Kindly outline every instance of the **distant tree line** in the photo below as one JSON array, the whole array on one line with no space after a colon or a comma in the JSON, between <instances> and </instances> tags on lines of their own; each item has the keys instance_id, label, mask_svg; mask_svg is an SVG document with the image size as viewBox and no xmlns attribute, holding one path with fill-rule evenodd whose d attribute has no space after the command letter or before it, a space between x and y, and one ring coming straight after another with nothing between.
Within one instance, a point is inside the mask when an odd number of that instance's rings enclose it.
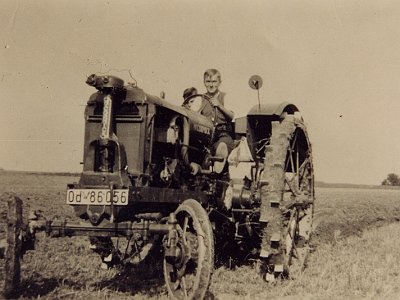
<instances>
[{"instance_id":1,"label":"distant tree line","mask_svg":"<svg viewBox=\"0 0 400 300\"><path fill-rule=\"evenodd\" d=\"M399 186L400 186L400 178L397 174L391 173L387 175L387 178L382 181L381 185Z\"/></svg>"}]
</instances>

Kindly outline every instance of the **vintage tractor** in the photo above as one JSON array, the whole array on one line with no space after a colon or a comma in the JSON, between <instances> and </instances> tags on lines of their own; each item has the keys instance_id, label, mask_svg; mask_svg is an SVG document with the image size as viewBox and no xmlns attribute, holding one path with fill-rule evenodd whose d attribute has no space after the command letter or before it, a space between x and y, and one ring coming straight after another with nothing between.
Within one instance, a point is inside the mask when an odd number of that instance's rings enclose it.
<instances>
[{"instance_id":1,"label":"vintage tractor","mask_svg":"<svg viewBox=\"0 0 400 300\"><path fill-rule=\"evenodd\" d=\"M150 248L158 244L162 248L164 276L169 295L175 298L203 299L208 291L215 263L257 261L262 275L268 282L289 275L289 271L303 266L309 247L314 204L314 182L311 146L303 120L296 106L290 103L272 104L258 104L251 108L246 116L235 120L232 135L236 142L236 148L228 155L226 146L211 147L215 124L194 109L170 104L162 98L149 95L132 83L127 85L118 77L91 75L85 82L97 90L88 100L85 112L85 130L83 168L79 182L68 185L66 193L66 203L72 206L82 222L48 220L38 214L32 214L27 222L22 221L21 201L16 197L9 202L7 241L5 247L6 269L6 296L16 290L19 282L19 259L26 250L33 249L36 232L45 231L50 237L89 236L93 250L100 254L103 266L110 267L117 264L133 263L146 254ZM209 100L203 95L194 95L186 101L201 103ZM258 90L261 86L261 78L255 76L250 81L250 86Z\"/></svg>"}]
</instances>

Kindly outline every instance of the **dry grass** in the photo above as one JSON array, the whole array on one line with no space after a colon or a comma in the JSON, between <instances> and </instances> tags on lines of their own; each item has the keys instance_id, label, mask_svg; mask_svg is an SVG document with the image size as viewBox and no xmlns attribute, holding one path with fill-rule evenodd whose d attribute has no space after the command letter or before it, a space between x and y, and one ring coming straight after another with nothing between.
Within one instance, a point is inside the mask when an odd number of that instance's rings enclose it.
<instances>
[{"instance_id":1,"label":"dry grass","mask_svg":"<svg viewBox=\"0 0 400 300\"><path fill-rule=\"evenodd\" d=\"M256 279L251 279L250 270L224 271L218 270L226 281L237 276L233 283L235 287L233 291L235 296L227 292L216 292L220 299L357 299L400 299L400 272L397 267L400 263L400 241L396 238L400 233L400 224L390 224L390 225L368 230L360 237L352 236L338 242L333 246L329 244L321 245L312 255L307 269L295 279L280 282L274 286L266 286Z\"/></svg>"},{"instance_id":2,"label":"dry grass","mask_svg":"<svg viewBox=\"0 0 400 300\"><path fill-rule=\"evenodd\" d=\"M364 232L360 237L356 236L351 236L338 242L333 246L328 244L322 245L317 249L311 259L309 267L305 273L293 284L292 291L299 293L313 293L313 291L319 291L318 296L322 299L337 299L352 298L375 299L399 299L400 295L400 274L397 268L400 264L400 240L395 237L400 236L400 224L392 224L385 226L371 229Z\"/></svg>"},{"instance_id":3,"label":"dry grass","mask_svg":"<svg viewBox=\"0 0 400 300\"><path fill-rule=\"evenodd\" d=\"M316 227L313 242L314 251L310 256L308 266L303 273L296 274L294 279L279 282L275 285L267 285L260 279L252 266L245 266L232 271L221 267L215 271L210 292L218 299L393 299L400 299L400 276L397 268L400 264L400 242L397 238L400 234L400 190L319 188L317 192L318 204L315 211L315 221ZM37 249L25 255L22 265L23 273L20 299L40 298L45 299L163 299L167 297L159 264L153 263L151 267L126 270L113 269L106 271L99 268L100 259L88 249L87 239L83 237L52 239L40 235L37 244ZM24 209L41 209L47 217L59 216L74 219L73 210L64 202L64 195L67 183L77 181L78 177L0 172L0 207L4 222L7 198L14 192L24 200ZM0 233L4 233L3 226Z\"/></svg>"}]
</instances>

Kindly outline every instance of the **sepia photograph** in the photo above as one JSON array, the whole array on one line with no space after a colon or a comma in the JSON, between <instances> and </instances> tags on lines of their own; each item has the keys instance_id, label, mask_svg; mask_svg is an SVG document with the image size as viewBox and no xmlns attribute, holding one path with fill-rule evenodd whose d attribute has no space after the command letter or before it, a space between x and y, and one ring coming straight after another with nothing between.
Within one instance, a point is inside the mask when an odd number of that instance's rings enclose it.
<instances>
[{"instance_id":1,"label":"sepia photograph","mask_svg":"<svg viewBox=\"0 0 400 300\"><path fill-rule=\"evenodd\" d=\"M391 0L291 0L287 1L269 0L169 0L0 0L0 264L0 299L281 299L285 300L356 299L400 299L400 117L400 2Z\"/></svg>"}]
</instances>

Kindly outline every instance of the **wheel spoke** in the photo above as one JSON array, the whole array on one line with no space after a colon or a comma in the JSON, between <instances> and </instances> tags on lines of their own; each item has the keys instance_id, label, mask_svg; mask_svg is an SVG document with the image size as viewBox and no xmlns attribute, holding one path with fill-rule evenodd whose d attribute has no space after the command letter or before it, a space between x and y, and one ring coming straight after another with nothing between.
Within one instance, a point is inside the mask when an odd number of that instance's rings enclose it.
<instances>
[{"instance_id":1,"label":"wheel spoke","mask_svg":"<svg viewBox=\"0 0 400 300\"><path fill-rule=\"evenodd\" d=\"M307 155L306 159L303 162L298 169L299 174L300 172L304 172L306 168L305 167L309 164L310 160L310 156Z\"/></svg>"},{"instance_id":2,"label":"wheel spoke","mask_svg":"<svg viewBox=\"0 0 400 300\"><path fill-rule=\"evenodd\" d=\"M188 297L186 282L185 277L182 277L181 282L182 282L182 286L184 295L184 299L187 299Z\"/></svg>"},{"instance_id":3,"label":"wheel spoke","mask_svg":"<svg viewBox=\"0 0 400 300\"><path fill-rule=\"evenodd\" d=\"M292 171L294 170L293 153L294 151L292 147L290 146L289 145L288 152L289 160L286 161L286 165L285 170L287 172L289 164L290 162L290 166Z\"/></svg>"},{"instance_id":4,"label":"wheel spoke","mask_svg":"<svg viewBox=\"0 0 400 300\"><path fill-rule=\"evenodd\" d=\"M298 194L298 190L296 186L293 183L293 179L291 179L289 180L285 175L285 182L287 185L289 189L287 190L289 191L294 195L296 196Z\"/></svg>"},{"instance_id":5,"label":"wheel spoke","mask_svg":"<svg viewBox=\"0 0 400 300\"><path fill-rule=\"evenodd\" d=\"M291 169L293 173L295 169L293 160L294 146L296 145L297 137L297 132L295 132L295 134L294 139L292 143L289 143L288 151L289 153L291 168ZM286 166L288 165L289 161L288 160ZM285 170L287 170L287 166L286 168Z\"/></svg>"},{"instance_id":6,"label":"wheel spoke","mask_svg":"<svg viewBox=\"0 0 400 300\"><path fill-rule=\"evenodd\" d=\"M183 226L183 234L182 234L184 239L186 240L184 241L188 241L186 239L186 235L188 224L189 219L188 216L185 216Z\"/></svg>"},{"instance_id":7,"label":"wheel spoke","mask_svg":"<svg viewBox=\"0 0 400 300\"><path fill-rule=\"evenodd\" d=\"M307 157L300 168L299 169L299 176L302 180L303 179L305 174L308 169L307 167L307 165L308 167L310 162L309 157ZM301 176L300 174L301 171ZM304 168L301 168L302 167Z\"/></svg>"}]
</instances>

